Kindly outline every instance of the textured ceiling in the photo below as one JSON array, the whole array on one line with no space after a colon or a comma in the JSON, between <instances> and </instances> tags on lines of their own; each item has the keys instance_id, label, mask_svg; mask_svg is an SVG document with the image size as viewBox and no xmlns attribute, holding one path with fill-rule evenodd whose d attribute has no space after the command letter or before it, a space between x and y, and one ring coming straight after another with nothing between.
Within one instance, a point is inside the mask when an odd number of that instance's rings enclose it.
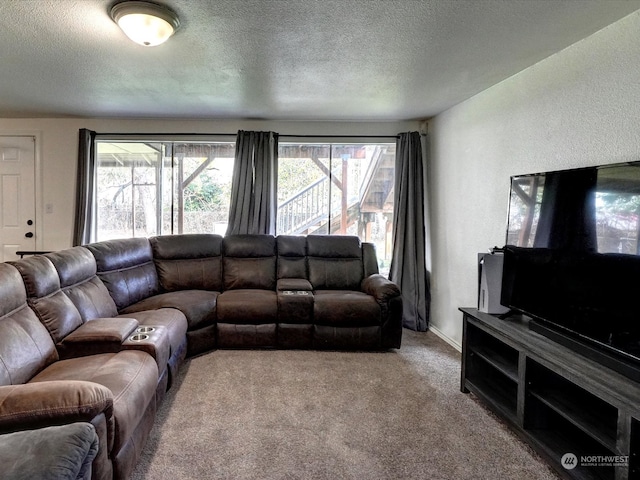
<instances>
[{"instance_id":1,"label":"textured ceiling","mask_svg":"<svg viewBox=\"0 0 640 480\"><path fill-rule=\"evenodd\" d=\"M428 118L454 105L578 41L640 8L640 0L181 0L162 1L178 13L182 25L176 34L162 47L144 48L128 40L107 14L114 1L100 0L0 0L0 117L61 116L211 118L257 118L287 120L403 120Z\"/></svg>"}]
</instances>

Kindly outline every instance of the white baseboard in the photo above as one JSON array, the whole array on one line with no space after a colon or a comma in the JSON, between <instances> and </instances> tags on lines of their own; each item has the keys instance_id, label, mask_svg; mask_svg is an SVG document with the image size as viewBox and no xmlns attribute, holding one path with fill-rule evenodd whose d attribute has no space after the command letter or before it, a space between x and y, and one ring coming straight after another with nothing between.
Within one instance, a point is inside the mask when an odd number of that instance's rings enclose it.
<instances>
[{"instance_id":1,"label":"white baseboard","mask_svg":"<svg viewBox=\"0 0 640 480\"><path fill-rule=\"evenodd\" d=\"M455 341L449 337L447 336L438 329L435 327L431 325L429 325L428 330L433 333L440 338L460 352L462 351L462 347L461 344Z\"/></svg>"}]
</instances>

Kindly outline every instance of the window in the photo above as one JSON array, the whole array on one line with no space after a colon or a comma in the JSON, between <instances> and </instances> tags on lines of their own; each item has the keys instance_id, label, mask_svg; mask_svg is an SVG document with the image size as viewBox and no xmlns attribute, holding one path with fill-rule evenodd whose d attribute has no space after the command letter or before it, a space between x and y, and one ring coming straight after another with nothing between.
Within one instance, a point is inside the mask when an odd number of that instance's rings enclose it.
<instances>
[{"instance_id":1,"label":"window","mask_svg":"<svg viewBox=\"0 0 640 480\"><path fill-rule=\"evenodd\" d=\"M375 244L381 273L388 274L392 253L392 225L394 210L393 198L395 162L395 144L290 144L281 142L279 146L277 234L346 234L359 236L362 240Z\"/></svg>"},{"instance_id":2,"label":"window","mask_svg":"<svg viewBox=\"0 0 640 480\"><path fill-rule=\"evenodd\" d=\"M235 143L192 143L188 142L108 141L98 140L96 144L97 160L97 226L96 237L98 241L116 238L143 237L165 234L206 232L224 234L227 225L235 147Z\"/></svg>"},{"instance_id":3,"label":"window","mask_svg":"<svg viewBox=\"0 0 640 480\"><path fill-rule=\"evenodd\" d=\"M98 241L120 238L186 233L213 233L224 235L227 228L235 149L235 142L190 142L97 140L96 147L98 165L96 189L97 220L96 237ZM388 274L392 253L393 190L394 186L395 144L297 144L280 142L279 148L277 225L276 234L298 235L311 234L350 234L375 244L381 273Z\"/></svg>"}]
</instances>

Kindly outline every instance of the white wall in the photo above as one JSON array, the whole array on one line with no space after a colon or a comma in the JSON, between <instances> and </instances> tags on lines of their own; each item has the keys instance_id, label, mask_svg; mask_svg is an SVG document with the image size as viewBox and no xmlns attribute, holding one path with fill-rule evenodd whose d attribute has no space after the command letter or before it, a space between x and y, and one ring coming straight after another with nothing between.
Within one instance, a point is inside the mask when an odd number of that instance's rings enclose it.
<instances>
[{"instance_id":1,"label":"white wall","mask_svg":"<svg viewBox=\"0 0 640 480\"><path fill-rule=\"evenodd\" d=\"M431 149L430 178L430 194L432 222L432 326L457 344L461 341L461 315L457 307L476 305L477 286L476 253L504 244L510 179L511 175L640 159L640 10L438 116L430 124Z\"/></svg>"},{"instance_id":2,"label":"white wall","mask_svg":"<svg viewBox=\"0 0 640 480\"><path fill-rule=\"evenodd\" d=\"M56 119L0 119L0 135L33 134L37 136L37 151L41 184L36 196L37 206L36 218L38 223L36 248L46 250L56 250L71 247L74 220L75 190L79 129L86 128L102 133L233 133L239 130L271 130L283 134L300 135L395 135L400 132L418 129L418 122L361 123L297 122L274 122L255 120L207 120L91 119L72 118ZM53 213L45 213L45 204L52 204Z\"/></svg>"}]
</instances>

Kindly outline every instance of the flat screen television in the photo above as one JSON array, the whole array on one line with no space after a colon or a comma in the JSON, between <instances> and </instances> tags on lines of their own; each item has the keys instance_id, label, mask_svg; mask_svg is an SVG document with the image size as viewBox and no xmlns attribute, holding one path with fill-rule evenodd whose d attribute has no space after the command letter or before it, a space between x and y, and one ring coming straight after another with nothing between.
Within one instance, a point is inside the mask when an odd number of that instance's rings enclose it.
<instances>
[{"instance_id":1,"label":"flat screen television","mask_svg":"<svg viewBox=\"0 0 640 480\"><path fill-rule=\"evenodd\" d=\"M640 381L640 301L640 245L638 241L640 226L640 162L628 163L516 176L512 177L504 262L501 304L532 317L531 328L615 369L621 373Z\"/></svg>"}]
</instances>

